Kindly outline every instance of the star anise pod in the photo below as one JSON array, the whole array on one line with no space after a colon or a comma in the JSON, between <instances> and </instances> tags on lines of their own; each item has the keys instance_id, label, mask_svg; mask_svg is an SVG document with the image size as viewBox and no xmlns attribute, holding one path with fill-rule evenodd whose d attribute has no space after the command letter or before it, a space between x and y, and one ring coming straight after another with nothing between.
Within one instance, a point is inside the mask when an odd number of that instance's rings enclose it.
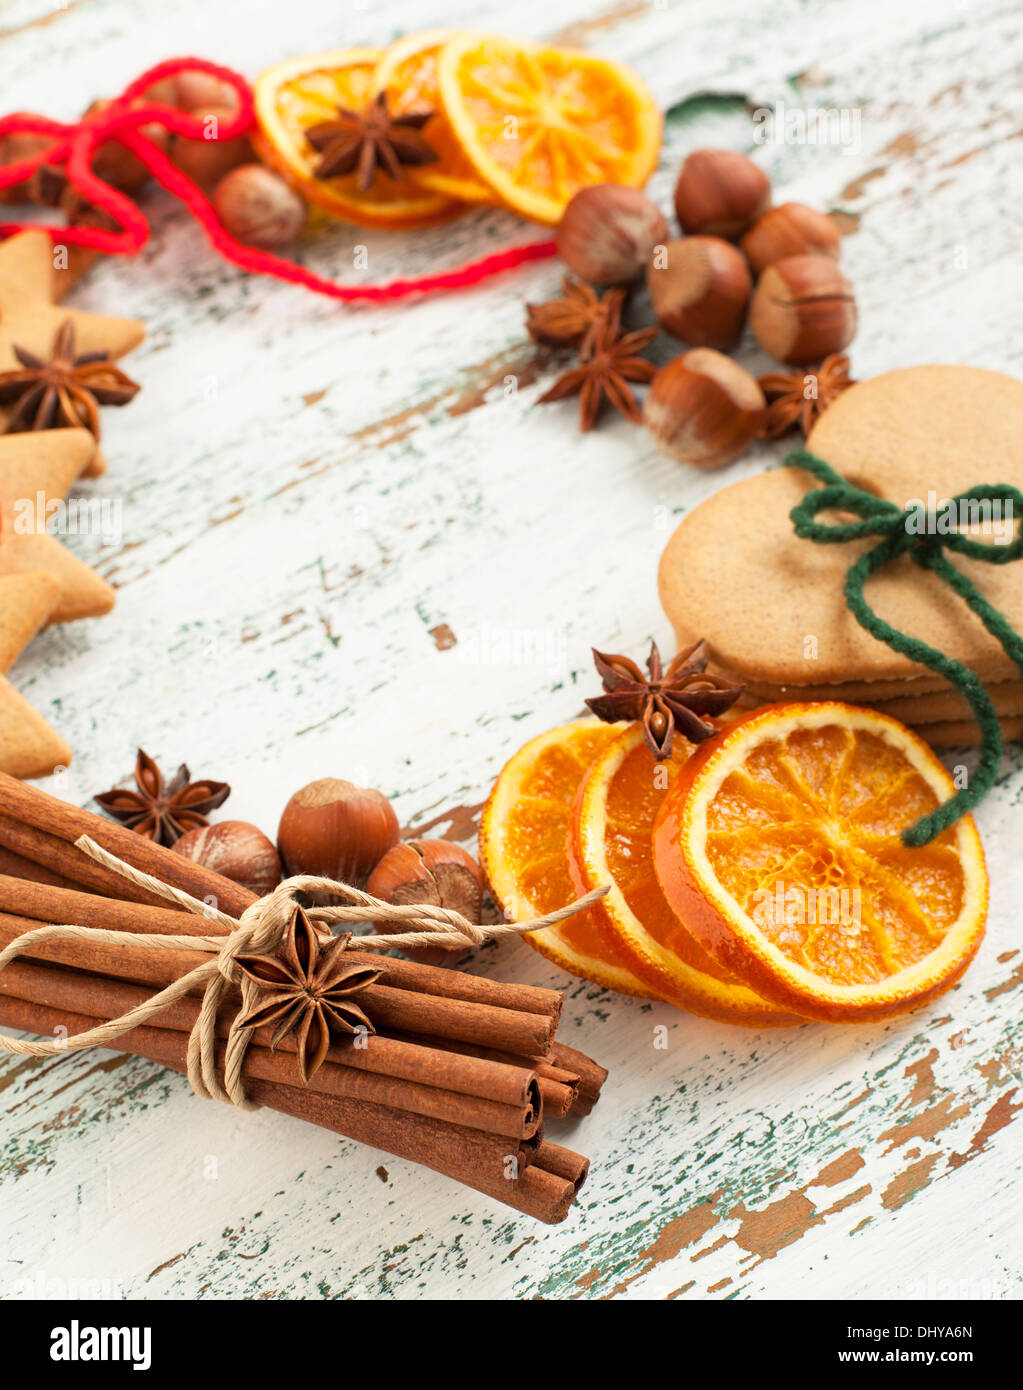
<instances>
[{"instance_id":1,"label":"star anise pod","mask_svg":"<svg viewBox=\"0 0 1023 1390\"><path fill-rule=\"evenodd\" d=\"M841 393L856 382L848 375L850 362L847 355L833 354L824 359L817 368L805 368L789 373L770 373L759 378L759 383L769 403L764 433L766 438L778 438L798 425L807 437L816 421Z\"/></svg>"},{"instance_id":2,"label":"star anise pod","mask_svg":"<svg viewBox=\"0 0 1023 1390\"><path fill-rule=\"evenodd\" d=\"M657 761L670 757L675 734L679 733L693 743L704 741L719 731L705 716L722 715L734 702L746 687L706 672L708 657L706 643L702 640L672 659L667 668L663 669L658 647L653 641L645 677L635 662L623 656L593 652L595 665L603 681L606 694L585 700L587 705L602 721L642 720L646 742Z\"/></svg>"},{"instance_id":3,"label":"star anise pod","mask_svg":"<svg viewBox=\"0 0 1023 1390\"><path fill-rule=\"evenodd\" d=\"M165 846L173 845L186 831L207 825L207 814L221 805L228 797L231 789L228 784L209 780L191 781L188 766L181 765L173 779L165 784L163 776L153 759L139 748L134 776L138 791L117 788L93 798L109 815L145 837Z\"/></svg>"},{"instance_id":4,"label":"star anise pod","mask_svg":"<svg viewBox=\"0 0 1023 1390\"><path fill-rule=\"evenodd\" d=\"M386 92L381 91L361 112L338 106L335 119L306 128L305 137L322 157L313 170L314 176L323 179L337 177L357 171L357 188L364 193L371 187L378 167L396 182L402 178L402 166L420 166L436 161L439 155L419 132L435 112L429 110L395 116L388 111Z\"/></svg>"},{"instance_id":5,"label":"star anise pod","mask_svg":"<svg viewBox=\"0 0 1023 1390\"><path fill-rule=\"evenodd\" d=\"M320 936L301 907L297 906L277 952L271 955L238 955L235 960L242 973L259 987L259 997L238 1021L240 1027L254 1028L275 1025L270 1044L274 1048L287 1036L296 1031L299 1071L305 1085L325 1060L332 1031L354 1034L358 1031L376 1032L371 1020L350 998L378 980L382 969L346 960L345 953L352 934L326 938Z\"/></svg>"},{"instance_id":6,"label":"star anise pod","mask_svg":"<svg viewBox=\"0 0 1023 1390\"><path fill-rule=\"evenodd\" d=\"M638 355L658 333L656 327L620 335L617 321L606 321L597 327L585 356L581 355L578 364L560 377L548 391L538 399L542 403L558 400L577 393L580 398L580 429L585 432L592 428L606 399L626 418L636 423L641 421L641 410L627 382L649 382L656 373L655 365Z\"/></svg>"},{"instance_id":7,"label":"star anise pod","mask_svg":"<svg viewBox=\"0 0 1023 1390\"><path fill-rule=\"evenodd\" d=\"M141 387L110 361L108 352L98 351L75 355L75 327L69 318L61 324L55 336L50 360L46 361L16 344L11 346L23 369L0 372L0 405L16 405L2 431L8 433L66 427L86 427L98 439L100 434L99 405L124 405L133 399Z\"/></svg>"},{"instance_id":8,"label":"star anise pod","mask_svg":"<svg viewBox=\"0 0 1023 1390\"><path fill-rule=\"evenodd\" d=\"M594 337L604 323L612 324L617 333L626 292L623 287L613 287L600 296L586 283L565 276L562 295L538 304L527 304L527 330L534 341L552 347L580 347L580 356L587 357Z\"/></svg>"}]
</instances>

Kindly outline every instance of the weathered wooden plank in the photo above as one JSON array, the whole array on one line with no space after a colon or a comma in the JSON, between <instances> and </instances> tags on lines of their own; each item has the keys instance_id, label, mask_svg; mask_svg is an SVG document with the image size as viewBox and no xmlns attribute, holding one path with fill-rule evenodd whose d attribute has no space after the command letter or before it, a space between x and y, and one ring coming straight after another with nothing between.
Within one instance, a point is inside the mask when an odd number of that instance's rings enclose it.
<instances>
[{"instance_id":1,"label":"weathered wooden plank","mask_svg":"<svg viewBox=\"0 0 1023 1390\"><path fill-rule=\"evenodd\" d=\"M668 638L653 584L656 553L679 517L709 492L782 456L767 446L715 477L681 471L622 422L579 440L571 406L531 408L553 366L536 361L522 331L522 304L558 282L549 264L470 293L389 310L347 310L217 265L181 211L155 200L153 243L135 263L100 266L75 303L145 317L152 335L130 364L146 389L132 408L105 417L111 473L91 491L124 500L124 542L77 537L76 549L119 585L119 608L105 621L44 634L17 668L17 683L77 749L61 791L79 801L128 772L135 745L234 783L230 812L273 828L284 799L305 779L331 771L382 786L409 824L438 824L465 839L500 762L527 736L577 713L591 686L588 647ZM3 1066L1 1278L97 1279L130 1296L644 1297L903 1296L946 1279L1020 1296L1015 1120L1020 1073L1014 909L1023 879L1014 849L1023 781L1016 752L980 818L995 886L989 942L959 988L930 1009L890 1027L745 1034L571 983L565 1010L573 1040L614 1066L605 1101L571 1132L595 1162L578 1216L559 1230L535 1230L421 1173L275 1116L242 1116L190 1098L181 1082L144 1063L102 1056ZM1011 3L814 5L563 3L526 2L513 16L518 33L553 33L635 61L669 111L665 157L651 187L666 205L679 158L697 144L752 145L751 110L783 100L859 113L851 147L769 144L758 155L784 194L843 211L855 231L842 250L863 310L853 363L861 374L938 358L1018 371L1020 36ZM252 73L286 53L374 41L460 15L451 0L332 12L309 0L280 8L252 0L244 27L228 12L180 0L142 10L124 0L83 0L57 11L37 0L0 4L5 103L70 116L153 61L192 46ZM367 245L371 279L448 264L541 232L492 212L413 238L337 229L304 249L316 268L352 279L352 247ZM524 946L485 950L476 969L547 985L564 979ZM473 16L478 27L507 28L507 8L489 3ZM761 371L765 360L747 343L740 360Z\"/></svg>"}]
</instances>

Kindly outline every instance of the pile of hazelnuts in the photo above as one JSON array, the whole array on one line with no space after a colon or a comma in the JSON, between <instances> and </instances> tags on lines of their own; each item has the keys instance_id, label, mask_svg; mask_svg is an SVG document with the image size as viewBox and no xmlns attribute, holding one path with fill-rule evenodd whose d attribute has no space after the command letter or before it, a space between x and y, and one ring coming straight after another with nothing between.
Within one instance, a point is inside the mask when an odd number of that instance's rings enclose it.
<instances>
[{"instance_id":1,"label":"pile of hazelnuts","mask_svg":"<svg viewBox=\"0 0 1023 1390\"><path fill-rule=\"evenodd\" d=\"M456 910L473 923L481 921L483 876L477 861L459 845L440 839L401 840L399 822L390 801L380 792L342 779L322 778L307 785L290 797L280 820L276 845L255 825L242 821L226 820L185 832L173 845L173 850L243 885L259 897L269 893L287 875L316 875L363 889L376 898L392 904L432 904ZM382 923L382 931L402 930L393 923ZM434 952L436 958L450 957L450 953Z\"/></svg>"},{"instance_id":2,"label":"pile of hazelnuts","mask_svg":"<svg viewBox=\"0 0 1023 1390\"><path fill-rule=\"evenodd\" d=\"M307 223L307 204L281 177L259 162L247 134L230 140L216 139L217 122L233 118L237 104L233 87L202 71L185 71L157 82L142 98L185 111L202 119L206 138L188 140L157 125L144 126L141 132L210 197L220 221L239 242L264 250L280 251L297 241ZM68 181L62 169L43 164L27 183L0 191L0 203L29 201L63 211L71 224L116 228L108 215L86 203ZM97 150L92 163L97 176L133 197L143 192L150 179L148 168L120 143L111 140ZM0 167L34 155L52 142L42 136L23 132L0 138ZM95 115L110 103L102 99L91 104L84 115Z\"/></svg>"},{"instance_id":3,"label":"pile of hazelnuts","mask_svg":"<svg viewBox=\"0 0 1023 1390\"><path fill-rule=\"evenodd\" d=\"M704 149L692 152L682 165L673 195L682 237L671 238L667 221L655 204L638 189L609 184L583 188L568 204L557 234L558 253L572 272L594 286L630 285L644 276L657 321L666 332L688 344L690 349L664 366L652 380L644 408L644 420L662 450L682 462L709 469L737 458L763 432L767 403L757 379L726 354L739 340L747 323L762 350L785 364L808 365L842 351L856 334L857 312L852 286L838 265L840 235L830 217L798 201L772 206L770 179L749 157L733 151Z\"/></svg>"}]
</instances>

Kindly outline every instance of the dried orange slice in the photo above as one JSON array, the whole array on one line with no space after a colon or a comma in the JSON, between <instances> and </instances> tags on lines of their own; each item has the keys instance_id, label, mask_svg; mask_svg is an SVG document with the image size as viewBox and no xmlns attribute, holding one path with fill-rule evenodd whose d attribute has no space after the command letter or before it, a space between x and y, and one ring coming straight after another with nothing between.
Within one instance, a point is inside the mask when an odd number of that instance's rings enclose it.
<instances>
[{"instance_id":1,"label":"dried orange slice","mask_svg":"<svg viewBox=\"0 0 1023 1390\"><path fill-rule=\"evenodd\" d=\"M397 115L432 110L435 114L422 129L423 137L439 156L436 163L409 170L409 178L424 188L447 197L469 202L495 202L494 192L478 175L462 149L443 110L437 78L438 55L442 46L462 35L462 30L434 29L403 37L385 50L375 71L373 81L374 91L387 91L389 110Z\"/></svg>"},{"instance_id":2,"label":"dried orange slice","mask_svg":"<svg viewBox=\"0 0 1023 1390\"><path fill-rule=\"evenodd\" d=\"M479 841L480 859L495 898L510 920L527 920L565 906L579 896L574 889L568 861L569 820L573 796L591 760L616 736L617 728L594 721L580 721L554 729L531 740L513 756L499 775L482 815ZM635 976L617 949L603 934L601 920L590 909L557 926L526 935L523 939L566 972L585 978L611 990L654 998L654 992Z\"/></svg>"},{"instance_id":3,"label":"dried orange slice","mask_svg":"<svg viewBox=\"0 0 1023 1390\"><path fill-rule=\"evenodd\" d=\"M447 118L471 165L502 201L522 215L546 223L558 223L569 199L582 187L605 181L642 187L655 167L661 143L662 117L651 94L637 74L624 64L578 52L498 37L467 34L442 47L438 62L438 81Z\"/></svg>"},{"instance_id":4,"label":"dried orange slice","mask_svg":"<svg viewBox=\"0 0 1023 1390\"><path fill-rule=\"evenodd\" d=\"M656 814L669 788L673 786L692 751L692 744L676 736L670 760L656 764L644 740L642 725L632 724L599 752L579 785L573 808L571 847L574 885L580 894L609 881L612 891L591 910L603 920L637 977L650 985L664 1000L706 1017L751 1026L794 1024L805 1021L760 997L706 953L669 906L655 876L651 838Z\"/></svg>"},{"instance_id":5,"label":"dried orange slice","mask_svg":"<svg viewBox=\"0 0 1023 1390\"><path fill-rule=\"evenodd\" d=\"M339 107L362 110L374 94L374 75L383 53L374 48L354 48L290 59L262 73L253 86L257 127L252 139L262 157L310 201L342 219L369 227L407 229L443 221L462 210L462 205L407 178L393 180L380 172L366 192L357 189L357 173L321 180L312 173L320 157L303 134L307 128L331 119Z\"/></svg>"},{"instance_id":6,"label":"dried orange slice","mask_svg":"<svg viewBox=\"0 0 1023 1390\"><path fill-rule=\"evenodd\" d=\"M872 710L832 702L768 707L722 733L695 752L664 799L653 830L656 873L670 905L711 954L763 996L812 1018L836 1021L879 1019L918 1006L953 984L975 954L983 934L989 893L982 846L972 817L963 817L928 846L910 850L899 833L955 791L949 774L926 744L896 720Z\"/></svg>"}]
</instances>

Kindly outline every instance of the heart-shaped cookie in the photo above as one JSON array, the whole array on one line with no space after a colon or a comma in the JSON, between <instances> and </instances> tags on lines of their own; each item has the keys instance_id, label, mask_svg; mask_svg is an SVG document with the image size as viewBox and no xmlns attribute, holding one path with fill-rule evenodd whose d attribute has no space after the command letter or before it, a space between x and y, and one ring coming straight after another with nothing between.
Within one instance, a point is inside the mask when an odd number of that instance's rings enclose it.
<instances>
[{"instance_id":1,"label":"heart-shaped cookie","mask_svg":"<svg viewBox=\"0 0 1023 1390\"><path fill-rule=\"evenodd\" d=\"M875 541L823 545L796 537L789 512L817 482L804 471L784 466L722 489L690 513L674 532L663 554L659 575L660 595L681 648L704 636L719 667L773 698L822 698L824 690L866 703L940 691L935 674L871 637L847 610L842 588L848 568ZM898 505L940 503L973 485L1003 483L1023 489L1023 383L999 373L961 366L925 366L895 371L858 384L839 398L820 419L806 446L850 482ZM1008 714L1014 693L1023 694L1019 670L961 599L934 575L902 556L868 581L866 593L871 607L893 626L964 662L987 684L999 684ZM1023 561L1000 565L948 555L1018 632L1023 632ZM938 706L943 717L947 733L951 710Z\"/></svg>"}]
</instances>

